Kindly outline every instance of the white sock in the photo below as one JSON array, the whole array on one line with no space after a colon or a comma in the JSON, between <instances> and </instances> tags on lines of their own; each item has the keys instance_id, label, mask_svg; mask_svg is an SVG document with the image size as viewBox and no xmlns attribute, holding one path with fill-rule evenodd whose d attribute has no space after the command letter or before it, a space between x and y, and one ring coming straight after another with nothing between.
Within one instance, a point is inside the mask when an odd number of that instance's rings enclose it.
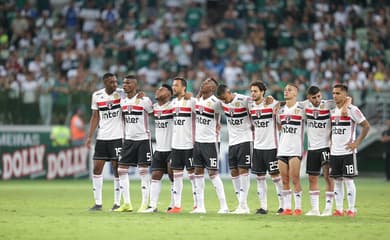
<instances>
[{"instance_id":1,"label":"white sock","mask_svg":"<svg viewBox=\"0 0 390 240\"><path fill-rule=\"evenodd\" d=\"M162 184L161 185L161 180L153 180L152 178L150 188L150 206L153 208L157 208L158 201L160 192L161 192L161 188Z\"/></svg>"},{"instance_id":2,"label":"white sock","mask_svg":"<svg viewBox=\"0 0 390 240\"><path fill-rule=\"evenodd\" d=\"M141 186L142 200L141 204L142 206L146 206L148 205L149 197L149 192L150 180L149 175L148 168L139 168L139 174L141 178Z\"/></svg>"},{"instance_id":3,"label":"white sock","mask_svg":"<svg viewBox=\"0 0 390 240\"><path fill-rule=\"evenodd\" d=\"M119 176L117 179L115 176L114 181L114 204L119 205L120 205L121 195L120 187L120 183Z\"/></svg>"},{"instance_id":4,"label":"white sock","mask_svg":"<svg viewBox=\"0 0 390 240\"><path fill-rule=\"evenodd\" d=\"M282 190L282 186L281 177L280 176L278 177L272 178L272 180L274 183L278 199L279 205L279 209L282 208L283 208L283 201Z\"/></svg>"},{"instance_id":5,"label":"white sock","mask_svg":"<svg viewBox=\"0 0 390 240\"><path fill-rule=\"evenodd\" d=\"M319 211L319 200L320 192L319 190L315 190L313 191L309 191L311 206L312 206L312 210Z\"/></svg>"},{"instance_id":6,"label":"white sock","mask_svg":"<svg viewBox=\"0 0 390 240\"><path fill-rule=\"evenodd\" d=\"M203 209L205 208L204 201L204 192L205 180L204 175L194 175L194 179L196 187L196 195L195 193L196 199L197 207L201 209Z\"/></svg>"},{"instance_id":7,"label":"white sock","mask_svg":"<svg viewBox=\"0 0 390 240\"><path fill-rule=\"evenodd\" d=\"M325 200L326 201L325 204L325 209L332 209L333 207L334 192L328 192L327 190Z\"/></svg>"},{"instance_id":8,"label":"white sock","mask_svg":"<svg viewBox=\"0 0 390 240\"><path fill-rule=\"evenodd\" d=\"M175 183L171 182L170 193L170 203L169 207L173 208L174 206L174 184Z\"/></svg>"},{"instance_id":9,"label":"white sock","mask_svg":"<svg viewBox=\"0 0 390 240\"><path fill-rule=\"evenodd\" d=\"M211 180L213 185L215 188L217 195L218 198L220 203L220 208L223 209L228 209L224 188L223 182L218 174L215 175L210 177Z\"/></svg>"},{"instance_id":10,"label":"white sock","mask_svg":"<svg viewBox=\"0 0 390 240\"><path fill-rule=\"evenodd\" d=\"M119 176L120 186L125 204L130 204L130 189L129 191L130 185L128 173L128 169L124 168L118 168L118 172Z\"/></svg>"},{"instance_id":11,"label":"white sock","mask_svg":"<svg viewBox=\"0 0 390 240\"><path fill-rule=\"evenodd\" d=\"M102 193L103 179L103 175L93 175L93 192L96 206L97 205L102 205Z\"/></svg>"},{"instance_id":12,"label":"white sock","mask_svg":"<svg viewBox=\"0 0 390 240\"><path fill-rule=\"evenodd\" d=\"M258 176L256 177L257 185L257 192L260 204L261 205L259 206L265 210L269 209L268 208L267 203L267 190L266 177L264 176Z\"/></svg>"},{"instance_id":13,"label":"white sock","mask_svg":"<svg viewBox=\"0 0 390 240\"><path fill-rule=\"evenodd\" d=\"M348 210L354 211L354 212L356 211L355 207L356 199L356 187L353 179L349 178L345 178L344 181L346 186L347 194Z\"/></svg>"},{"instance_id":14,"label":"white sock","mask_svg":"<svg viewBox=\"0 0 390 240\"><path fill-rule=\"evenodd\" d=\"M232 177L233 189L234 187L235 194L237 198L238 202L240 198L239 199L240 193L240 177L238 176L234 176L236 177Z\"/></svg>"},{"instance_id":15,"label":"white sock","mask_svg":"<svg viewBox=\"0 0 390 240\"><path fill-rule=\"evenodd\" d=\"M240 196L239 203L242 208L247 208L247 198L250 186L250 175L247 173L240 175L240 185L241 187L240 192Z\"/></svg>"},{"instance_id":16,"label":"white sock","mask_svg":"<svg viewBox=\"0 0 390 240\"><path fill-rule=\"evenodd\" d=\"M284 210L289 209L291 210L292 209L291 206L291 190L289 189L287 190L282 190L283 200L283 204L284 204L283 208Z\"/></svg>"},{"instance_id":17,"label":"white sock","mask_svg":"<svg viewBox=\"0 0 390 240\"><path fill-rule=\"evenodd\" d=\"M296 209L300 209L301 211L302 207L302 191L298 192L294 192L295 208Z\"/></svg>"},{"instance_id":18,"label":"white sock","mask_svg":"<svg viewBox=\"0 0 390 240\"><path fill-rule=\"evenodd\" d=\"M174 192L173 190L174 198L174 207L182 208L181 207L181 198L183 186L183 172L178 172L174 173L174 184L173 182L174 188Z\"/></svg>"},{"instance_id":19,"label":"white sock","mask_svg":"<svg viewBox=\"0 0 390 240\"><path fill-rule=\"evenodd\" d=\"M196 189L195 176L195 175L193 172L192 174L188 174L189 179L191 183L192 188L193 202L194 202L193 206L196 207L197 205Z\"/></svg>"},{"instance_id":20,"label":"white sock","mask_svg":"<svg viewBox=\"0 0 390 240\"><path fill-rule=\"evenodd\" d=\"M343 186L343 180L341 179L335 179L334 182L335 186L334 187L335 200L336 204L336 208L337 210L342 212L343 210L344 191Z\"/></svg>"}]
</instances>

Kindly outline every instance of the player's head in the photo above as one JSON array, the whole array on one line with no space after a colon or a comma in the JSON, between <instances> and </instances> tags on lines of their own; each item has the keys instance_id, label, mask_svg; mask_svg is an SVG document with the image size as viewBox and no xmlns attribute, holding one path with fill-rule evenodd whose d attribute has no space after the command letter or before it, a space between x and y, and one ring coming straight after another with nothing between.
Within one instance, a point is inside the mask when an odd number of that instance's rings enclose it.
<instances>
[{"instance_id":1,"label":"player's head","mask_svg":"<svg viewBox=\"0 0 390 240\"><path fill-rule=\"evenodd\" d=\"M172 87L174 96L180 96L185 94L187 85L187 81L184 78L180 77L175 77L173 80L173 82Z\"/></svg>"},{"instance_id":2,"label":"player's head","mask_svg":"<svg viewBox=\"0 0 390 240\"><path fill-rule=\"evenodd\" d=\"M156 90L155 94L155 98L157 101L161 101L165 102L172 98L172 94L173 96L173 91L171 87L167 84L162 84L162 86Z\"/></svg>"},{"instance_id":3,"label":"player's head","mask_svg":"<svg viewBox=\"0 0 390 240\"><path fill-rule=\"evenodd\" d=\"M320 89L316 86L310 86L307 91L307 99L314 105L312 106L316 106L316 107L320 105L322 99L322 95Z\"/></svg>"},{"instance_id":4,"label":"player's head","mask_svg":"<svg viewBox=\"0 0 390 240\"><path fill-rule=\"evenodd\" d=\"M298 94L298 88L295 84L291 83L289 83L285 86L284 91L284 98L287 100L297 99L296 98Z\"/></svg>"},{"instance_id":5,"label":"player's head","mask_svg":"<svg viewBox=\"0 0 390 240\"><path fill-rule=\"evenodd\" d=\"M209 77L211 78L208 78L202 82L200 89L201 94L203 94L214 93L216 90L218 86L218 82L212 77Z\"/></svg>"},{"instance_id":6,"label":"player's head","mask_svg":"<svg viewBox=\"0 0 390 240\"><path fill-rule=\"evenodd\" d=\"M341 104L345 102L348 95L348 87L345 85L341 84L338 84L334 85L332 93L333 97L334 100L336 104Z\"/></svg>"},{"instance_id":7,"label":"player's head","mask_svg":"<svg viewBox=\"0 0 390 240\"><path fill-rule=\"evenodd\" d=\"M137 87L137 80L135 76L131 75L126 75L123 81L123 89L125 93L131 93L136 91Z\"/></svg>"},{"instance_id":8,"label":"player's head","mask_svg":"<svg viewBox=\"0 0 390 240\"><path fill-rule=\"evenodd\" d=\"M230 103L233 99L233 94L232 94L227 86L223 84L222 84L218 86L216 92L216 97L222 101L222 102L226 103Z\"/></svg>"},{"instance_id":9,"label":"player's head","mask_svg":"<svg viewBox=\"0 0 390 240\"><path fill-rule=\"evenodd\" d=\"M254 101L257 101L263 98L265 94L266 90L266 87L264 83L260 81L256 81L251 83L250 88L251 96Z\"/></svg>"},{"instance_id":10,"label":"player's head","mask_svg":"<svg viewBox=\"0 0 390 240\"><path fill-rule=\"evenodd\" d=\"M107 93L110 94L115 91L118 85L117 80L114 74L110 73L105 73L103 76L103 82Z\"/></svg>"}]
</instances>

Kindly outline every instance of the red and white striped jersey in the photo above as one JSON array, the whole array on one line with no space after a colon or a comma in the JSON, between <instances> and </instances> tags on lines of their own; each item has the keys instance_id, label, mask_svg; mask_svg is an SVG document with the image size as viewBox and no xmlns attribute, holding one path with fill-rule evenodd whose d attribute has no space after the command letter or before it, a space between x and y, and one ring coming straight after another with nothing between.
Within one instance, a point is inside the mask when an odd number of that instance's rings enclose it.
<instances>
[{"instance_id":1,"label":"red and white striped jersey","mask_svg":"<svg viewBox=\"0 0 390 240\"><path fill-rule=\"evenodd\" d=\"M235 145L240 143L253 141L253 133L251 129L251 123L248 112L249 105L252 99L244 95L239 94L235 94L234 98L231 102L227 104L221 101L222 107L227 120L227 125L229 137L229 146Z\"/></svg>"},{"instance_id":2,"label":"red and white striped jersey","mask_svg":"<svg viewBox=\"0 0 390 240\"><path fill-rule=\"evenodd\" d=\"M297 102L295 105L290 108L285 105L280 108L278 116L278 121L281 125L279 146L277 156L302 156L303 152L303 147L304 125L304 118L305 114L304 109L301 103Z\"/></svg>"},{"instance_id":3,"label":"red and white striped jersey","mask_svg":"<svg viewBox=\"0 0 390 240\"><path fill-rule=\"evenodd\" d=\"M202 143L209 143L220 142L220 137L219 130L216 126L220 124L220 114L222 110L220 102L213 94L212 96L206 99L201 98L196 100L195 110L196 114L196 122L195 141Z\"/></svg>"},{"instance_id":4,"label":"red and white striped jersey","mask_svg":"<svg viewBox=\"0 0 390 240\"><path fill-rule=\"evenodd\" d=\"M173 110L171 101L170 101L162 105L155 103L153 106L153 110L155 125L156 151L171 151L172 138L173 126Z\"/></svg>"},{"instance_id":5,"label":"red and white striped jersey","mask_svg":"<svg viewBox=\"0 0 390 240\"><path fill-rule=\"evenodd\" d=\"M147 97L137 98L138 93L130 99L126 98L122 99L121 104L124 120L125 134L125 140L132 140L137 141L150 139L149 118L149 113L152 113L153 109L151 100Z\"/></svg>"},{"instance_id":6,"label":"red and white striped jersey","mask_svg":"<svg viewBox=\"0 0 390 240\"><path fill-rule=\"evenodd\" d=\"M333 100L321 100L320 105L316 107L309 101L307 100L303 102L305 108L306 118L306 122L308 141L308 150L314 150L319 149L326 148L330 147L330 137L331 129L330 114L330 110L335 108L335 104Z\"/></svg>"},{"instance_id":7,"label":"red and white striped jersey","mask_svg":"<svg viewBox=\"0 0 390 240\"><path fill-rule=\"evenodd\" d=\"M254 128L254 148L257 149L263 150L276 149L278 146L278 141L279 135L276 122L276 117L274 113L275 108L279 102L275 100L271 104L267 105L264 101L259 104L257 104L254 102L251 103L249 108L252 121Z\"/></svg>"},{"instance_id":8,"label":"red and white striped jersey","mask_svg":"<svg viewBox=\"0 0 390 240\"><path fill-rule=\"evenodd\" d=\"M97 90L92 94L92 98L91 109L99 111L99 122L97 132L97 140L108 140L123 139L123 128L121 112L120 102L124 95L123 90L118 88L112 94L108 95L104 89Z\"/></svg>"},{"instance_id":9,"label":"red and white striped jersey","mask_svg":"<svg viewBox=\"0 0 390 240\"><path fill-rule=\"evenodd\" d=\"M347 116L342 116L341 109L337 107L330 112L331 114L332 131L331 140L331 155L348 155L354 153L354 152L346 149L345 145L351 142L355 141L356 135L356 130L357 124L359 124L366 120L365 116L362 114L359 108L351 104L347 109Z\"/></svg>"},{"instance_id":10,"label":"red and white striped jersey","mask_svg":"<svg viewBox=\"0 0 390 240\"><path fill-rule=\"evenodd\" d=\"M194 114L196 100L193 98L186 100L184 98L180 99L180 100L176 98L172 100L173 114L173 120L174 126L173 124L172 147L174 149L179 149L184 150L193 148L194 141L195 119L195 112Z\"/></svg>"}]
</instances>

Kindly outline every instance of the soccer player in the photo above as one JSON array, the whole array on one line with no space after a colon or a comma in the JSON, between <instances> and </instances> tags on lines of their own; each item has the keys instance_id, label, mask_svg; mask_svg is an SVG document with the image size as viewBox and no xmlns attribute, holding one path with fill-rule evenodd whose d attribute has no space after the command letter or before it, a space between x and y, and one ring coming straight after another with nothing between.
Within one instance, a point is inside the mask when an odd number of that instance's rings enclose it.
<instances>
[{"instance_id":1,"label":"soccer player","mask_svg":"<svg viewBox=\"0 0 390 240\"><path fill-rule=\"evenodd\" d=\"M338 84L333 87L333 98L336 104L336 108L331 111L331 119L332 129L330 155L330 175L333 179L334 177L335 185L334 189L335 193L336 211L332 214L335 216L343 216L343 198L344 200L343 181L346 185L348 208L346 215L353 217L356 215L355 201L356 203L356 188L353 178L358 175L356 156L357 149L368 133L370 126L368 122L357 106L351 105L347 106L347 114L342 114L342 108L347 100L348 92L348 87L342 84ZM362 128L358 137L356 139L356 129L358 123Z\"/></svg>"},{"instance_id":2,"label":"soccer player","mask_svg":"<svg viewBox=\"0 0 390 240\"><path fill-rule=\"evenodd\" d=\"M282 185L278 167L278 161L276 157L278 144L278 132L275 114L274 113L279 107L279 102L275 100L268 105L264 97L266 91L266 87L263 82L253 82L250 86L252 101L249 107L252 121L254 128L254 144L253 157L251 169L252 173L256 174L257 186L257 191L260 203L260 208L255 212L258 214L268 214L267 194L266 173L268 171L275 186L278 198L279 206L277 213L283 212L283 207L281 191L282 191Z\"/></svg>"},{"instance_id":3,"label":"soccer player","mask_svg":"<svg viewBox=\"0 0 390 240\"><path fill-rule=\"evenodd\" d=\"M285 105L281 107L278 113L278 122L280 125L280 139L277 153L278 165L282 179L283 187L282 193L283 197L284 210L281 215L302 215L302 190L300 180L300 167L303 150L303 145L304 111L303 106L297 102L298 87L296 85L289 83L284 89L284 97L286 101ZM290 180L291 178L294 189L295 209L293 213L291 206L291 197Z\"/></svg>"},{"instance_id":4,"label":"soccer player","mask_svg":"<svg viewBox=\"0 0 390 240\"><path fill-rule=\"evenodd\" d=\"M319 203L320 190L318 182L319 176L322 168L326 186L325 208L321 216L331 216L334 196L334 186L333 181L329 176L329 165L330 143L331 124L330 121L330 110L335 107L334 101L322 100L322 95L319 88L316 86L311 86L307 91L307 101L302 102L304 103L306 118L306 122L308 141L308 148L306 172L309 176L309 188L310 200L312 208L306 215L311 216L320 216Z\"/></svg>"},{"instance_id":5,"label":"soccer player","mask_svg":"<svg viewBox=\"0 0 390 240\"><path fill-rule=\"evenodd\" d=\"M197 208L192 211L192 213L206 213L204 202L204 189L205 183L204 172L204 168L207 168L209 176L215 188L220 204L220 209L218 213L223 214L229 212L226 199L223 183L218 173L219 160L220 136L219 132L220 128L220 122L221 102L213 95L218 85L216 80L212 78L208 78L202 82L200 89L200 97L196 101L195 109L196 113L196 122L195 143L193 152L193 156L195 169L195 179L197 203Z\"/></svg>"},{"instance_id":6,"label":"soccer player","mask_svg":"<svg viewBox=\"0 0 390 240\"><path fill-rule=\"evenodd\" d=\"M92 103L91 105L92 113L89 130L85 144L87 148L90 148L92 137L98 127L95 149L93 158L94 162L93 173L93 189L95 204L90 210L93 211L102 211L102 197L103 177L102 172L106 161L111 161L113 173L115 177L114 182L114 204L111 210L119 209L120 201L120 187L117 168L119 155L122 148L123 128L122 124L120 103L124 90L117 88L117 78L111 73L107 73L103 75L104 88L97 91L92 94Z\"/></svg>"},{"instance_id":7,"label":"soccer player","mask_svg":"<svg viewBox=\"0 0 390 240\"><path fill-rule=\"evenodd\" d=\"M195 194L194 168L193 165L193 148L194 142L193 142L195 123L194 125L195 115L195 97L188 100L185 98L186 92L187 82L184 78L176 77L173 81L173 92L175 97L172 101L173 113L173 120L174 124L173 127L172 144L171 167L173 171L174 184L174 207L166 212L171 213L179 213L182 211L181 204L181 200L183 185L184 168L186 167L189 178L191 182L194 202L194 209L197 206Z\"/></svg>"},{"instance_id":8,"label":"soccer player","mask_svg":"<svg viewBox=\"0 0 390 240\"><path fill-rule=\"evenodd\" d=\"M151 140L148 117L153 110L151 100L147 97L139 98L137 92L137 80L135 76L129 75L123 79L123 89L127 95L120 103L122 111L125 131L125 138L119 164L118 171L124 199L124 204L114 211L121 212L130 212L133 210L130 197L129 186L129 181L128 170L129 166L138 167L141 180L141 185L142 201L138 212L142 212L148 208L149 194L149 187L150 183L148 166L150 165L152 158Z\"/></svg>"},{"instance_id":9,"label":"soccer player","mask_svg":"<svg viewBox=\"0 0 390 240\"><path fill-rule=\"evenodd\" d=\"M152 168L152 178L150 188L150 203L149 208L144 211L146 213L157 212L157 207L159 196L161 189L161 180L164 173L168 173L169 178L173 182L172 172L170 168L171 150L173 123L173 111L171 99L173 92L172 87L164 83L160 88L156 90L155 97L157 101L153 106L153 112L155 123L155 135L156 143L151 166ZM173 190L171 187L171 205L173 203L172 199L173 195ZM172 208L172 205L169 207Z\"/></svg>"},{"instance_id":10,"label":"soccer player","mask_svg":"<svg viewBox=\"0 0 390 240\"><path fill-rule=\"evenodd\" d=\"M229 137L229 164L233 185L239 204L237 208L231 213L238 214L249 214L250 210L247 203L247 198L250 185L250 177L248 171L251 165L253 136L252 127L248 112L250 98L241 94L231 93L226 85L219 85L216 92L217 98L221 100L223 110L226 117Z\"/></svg>"}]
</instances>

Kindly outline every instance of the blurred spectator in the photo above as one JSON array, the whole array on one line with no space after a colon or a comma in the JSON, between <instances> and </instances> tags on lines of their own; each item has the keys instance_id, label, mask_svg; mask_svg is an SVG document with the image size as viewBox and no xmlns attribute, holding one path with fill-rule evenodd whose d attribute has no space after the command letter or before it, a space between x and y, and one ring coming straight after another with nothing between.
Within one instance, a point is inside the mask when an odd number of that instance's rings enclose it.
<instances>
[{"instance_id":1,"label":"blurred spectator","mask_svg":"<svg viewBox=\"0 0 390 240\"><path fill-rule=\"evenodd\" d=\"M39 100L39 109L40 115L42 122L42 124L46 125L50 125L51 123L52 115L53 101L52 96L52 92L55 82L55 80L50 76L48 70L44 70L42 76L38 81L39 87L38 86Z\"/></svg>"},{"instance_id":2,"label":"blurred spectator","mask_svg":"<svg viewBox=\"0 0 390 240\"><path fill-rule=\"evenodd\" d=\"M83 117L83 109L81 108L77 108L71 118L70 122L71 140L72 146L80 146L84 144L85 136L85 125Z\"/></svg>"},{"instance_id":3,"label":"blurred spectator","mask_svg":"<svg viewBox=\"0 0 390 240\"><path fill-rule=\"evenodd\" d=\"M25 124L38 124L39 116L38 111L39 113L38 100L38 92L39 84L33 72L27 72L25 81L22 82L21 89L22 98L21 107L23 122Z\"/></svg>"},{"instance_id":4,"label":"blurred spectator","mask_svg":"<svg viewBox=\"0 0 390 240\"><path fill-rule=\"evenodd\" d=\"M52 128L50 135L51 142L53 147L68 147L70 142L71 136L70 130L65 124L65 118L62 116L61 116L57 118L57 119L54 126Z\"/></svg>"}]
</instances>

